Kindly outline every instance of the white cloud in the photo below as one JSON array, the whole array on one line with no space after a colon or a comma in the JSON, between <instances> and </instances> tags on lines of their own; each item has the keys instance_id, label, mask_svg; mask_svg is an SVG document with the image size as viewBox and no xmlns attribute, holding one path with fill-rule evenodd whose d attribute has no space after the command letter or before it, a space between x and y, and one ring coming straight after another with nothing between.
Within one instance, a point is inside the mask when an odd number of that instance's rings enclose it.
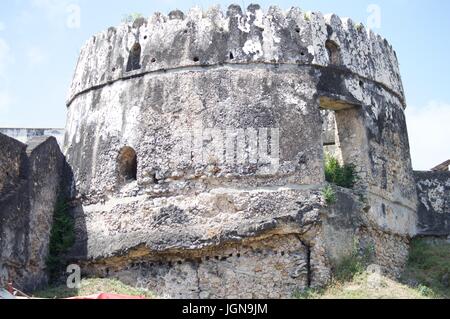
<instances>
[{"instance_id":1,"label":"white cloud","mask_svg":"<svg viewBox=\"0 0 450 319\"><path fill-rule=\"evenodd\" d=\"M419 170L428 170L450 158L450 144L449 140L450 136L450 103L431 101L426 106L420 107L410 107L406 109L406 115L413 165L414 169Z\"/></svg>"},{"instance_id":2,"label":"white cloud","mask_svg":"<svg viewBox=\"0 0 450 319\"><path fill-rule=\"evenodd\" d=\"M36 66L41 64L45 62L46 58L46 55L44 51L38 47L32 47L28 49L26 54L28 61L28 63L32 66Z\"/></svg>"}]
</instances>

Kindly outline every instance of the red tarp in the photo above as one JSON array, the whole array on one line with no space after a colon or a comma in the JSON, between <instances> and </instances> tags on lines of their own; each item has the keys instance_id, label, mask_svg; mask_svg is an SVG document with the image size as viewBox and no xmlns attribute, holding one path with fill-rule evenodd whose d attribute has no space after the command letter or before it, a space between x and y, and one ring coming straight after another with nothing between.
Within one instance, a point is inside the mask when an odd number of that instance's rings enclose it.
<instances>
[{"instance_id":1,"label":"red tarp","mask_svg":"<svg viewBox=\"0 0 450 319\"><path fill-rule=\"evenodd\" d=\"M78 299L85 300L112 299L146 299L145 297L141 296L132 296L115 294L103 293L99 293L101 294L97 294L88 296L81 296L69 298L66 299Z\"/></svg>"}]
</instances>

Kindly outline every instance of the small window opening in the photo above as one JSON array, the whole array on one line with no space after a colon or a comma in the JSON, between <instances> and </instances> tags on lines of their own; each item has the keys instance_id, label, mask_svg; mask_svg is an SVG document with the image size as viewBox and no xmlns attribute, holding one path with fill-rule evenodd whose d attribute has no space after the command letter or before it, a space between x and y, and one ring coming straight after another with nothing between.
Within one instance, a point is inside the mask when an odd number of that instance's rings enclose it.
<instances>
[{"instance_id":1,"label":"small window opening","mask_svg":"<svg viewBox=\"0 0 450 319\"><path fill-rule=\"evenodd\" d=\"M323 150L325 156L331 156L335 158L342 164L342 157L337 132L335 112L334 110L321 109L322 123L322 130Z\"/></svg>"},{"instance_id":2,"label":"small window opening","mask_svg":"<svg viewBox=\"0 0 450 319\"><path fill-rule=\"evenodd\" d=\"M126 70L128 72L135 70L137 70L141 68L140 62L141 54L141 46L140 44L136 42L133 46L130 52Z\"/></svg>"},{"instance_id":3,"label":"small window opening","mask_svg":"<svg viewBox=\"0 0 450 319\"><path fill-rule=\"evenodd\" d=\"M340 65L341 63L341 59L339 46L333 41L329 40L327 40L325 44L329 56L330 64L335 65Z\"/></svg>"},{"instance_id":4,"label":"small window opening","mask_svg":"<svg viewBox=\"0 0 450 319\"><path fill-rule=\"evenodd\" d=\"M232 52L230 52L229 55L229 59L232 60L234 59L234 56Z\"/></svg>"},{"instance_id":5,"label":"small window opening","mask_svg":"<svg viewBox=\"0 0 450 319\"><path fill-rule=\"evenodd\" d=\"M195 62L199 62L199 58L198 57L194 57L193 60Z\"/></svg>"},{"instance_id":6,"label":"small window opening","mask_svg":"<svg viewBox=\"0 0 450 319\"><path fill-rule=\"evenodd\" d=\"M133 148L126 146L120 151L118 159L119 176L122 181L125 182L133 181L137 179L137 157L136 153Z\"/></svg>"}]
</instances>

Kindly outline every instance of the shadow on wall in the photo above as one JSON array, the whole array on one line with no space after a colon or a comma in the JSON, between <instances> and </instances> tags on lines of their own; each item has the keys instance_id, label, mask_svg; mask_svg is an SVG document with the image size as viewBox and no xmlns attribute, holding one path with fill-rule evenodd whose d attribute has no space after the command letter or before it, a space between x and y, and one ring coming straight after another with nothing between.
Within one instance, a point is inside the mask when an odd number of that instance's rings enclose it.
<instances>
[{"instance_id":1,"label":"shadow on wall","mask_svg":"<svg viewBox=\"0 0 450 319\"><path fill-rule=\"evenodd\" d=\"M10 283L21 290L30 291L46 285L48 281L48 270L49 246L54 218L54 212L58 198L65 195L67 177L71 174L55 138L46 136L36 137L28 141L27 145L7 136L0 134L0 203L0 286Z\"/></svg>"},{"instance_id":2,"label":"shadow on wall","mask_svg":"<svg viewBox=\"0 0 450 319\"><path fill-rule=\"evenodd\" d=\"M73 244L63 256L61 261L64 266L61 270L60 277L65 282L73 269L70 265L76 265L81 267L80 262L88 259L88 234L85 217L85 214L82 203L83 198L79 196L75 184L73 172L69 165L68 165L67 175L67 180L70 181L70 185L67 189L69 194L68 199L68 208L70 216L73 220L73 232L74 240Z\"/></svg>"}]
</instances>

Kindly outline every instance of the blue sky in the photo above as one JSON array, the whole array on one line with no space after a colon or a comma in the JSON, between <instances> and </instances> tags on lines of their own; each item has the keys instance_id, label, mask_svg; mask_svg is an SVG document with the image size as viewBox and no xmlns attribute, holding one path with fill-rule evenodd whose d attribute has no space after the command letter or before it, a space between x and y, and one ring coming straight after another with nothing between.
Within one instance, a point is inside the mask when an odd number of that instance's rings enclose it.
<instances>
[{"instance_id":1,"label":"blue sky","mask_svg":"<svg viewBox=\"0 0 450 319\"><path fill-rule=\"evenodd\" d=\"M138 12L148 16L157 11L167 13L175 8L186 10L195 5L205 8L219 3L224 10L231 2L225 1L163 0L2 0L0 6L0 127L64 127L66 114L65 97L81 46L92 34L120 23L125 14ZM367 26L371 5L376 5L380 10L380 24L372 29L387 38L397 51L408 104L407 114L414 167L418 169L428 169L450 157L449 129L450 123L450 60L449 56L450 46L449 36L450 28L450 1L444 0L329 0L273 1L257 1L264 9L273 4L285 9L295 5L303 9L346 16ZM251 1L233 1L244 7Z\"/></svg>"}]
</instances>

